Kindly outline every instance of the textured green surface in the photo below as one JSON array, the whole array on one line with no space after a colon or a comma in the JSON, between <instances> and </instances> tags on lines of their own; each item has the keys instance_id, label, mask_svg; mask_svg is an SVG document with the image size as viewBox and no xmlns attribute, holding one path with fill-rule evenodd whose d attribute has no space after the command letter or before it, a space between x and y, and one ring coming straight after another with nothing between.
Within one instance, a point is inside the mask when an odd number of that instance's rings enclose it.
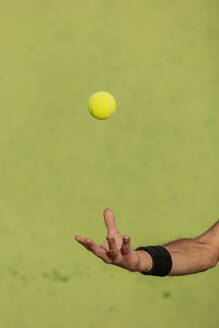
<instances>
[{"instance_id":1,"label":"textured green surface","mask_svg":"<svg viewBox=\"0 0 219 328\"><path fill-rule=\"evenodd\" d=\"M219 174L219 101L218 97L219 81L219 44L218 1L167 1L73 0L52 1L44 0L13 0L0 3L0 147L1 151L0 170L0 327L5 328L96 328L171 327L218 328L219 285L218 281L219 267L200 274L190 276L157 278L134 274L117 267L107 265L86 250L72 238L76 235L90 237L100 244L106 238L106 229L103 217L104 208L109 207L113 210L120 232L131 236L133 248L141 245L162 243L182 237L193 237L208 229L218 218ZM118 106L115 115L107 121L98 121L90 116L87 109L88 98L94 91L107 90L115 96Z\"/></svg>"}]
</instances>

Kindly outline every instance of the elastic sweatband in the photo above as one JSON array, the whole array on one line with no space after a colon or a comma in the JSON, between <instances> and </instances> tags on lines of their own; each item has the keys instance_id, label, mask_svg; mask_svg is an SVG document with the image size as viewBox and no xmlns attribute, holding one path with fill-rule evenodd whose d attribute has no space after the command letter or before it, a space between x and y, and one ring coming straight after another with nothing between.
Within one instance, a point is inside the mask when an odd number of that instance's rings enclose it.
<instances>
[{"instance_id":1,"label":"elastic sweatband","mask_svg":"<svg viewBox=\"0 0 219 328\"><path fill-rule=\"evenodd\" d=\"M170 272L172 268L172 259L170 253L162 246L148 246L146 247L139 247L134 250L144 250L148 252L151 256L153 260L153 265L152 269L148 272L139 272L145 275L163 276L167 276Z\"/></svg>"}]
</instances>

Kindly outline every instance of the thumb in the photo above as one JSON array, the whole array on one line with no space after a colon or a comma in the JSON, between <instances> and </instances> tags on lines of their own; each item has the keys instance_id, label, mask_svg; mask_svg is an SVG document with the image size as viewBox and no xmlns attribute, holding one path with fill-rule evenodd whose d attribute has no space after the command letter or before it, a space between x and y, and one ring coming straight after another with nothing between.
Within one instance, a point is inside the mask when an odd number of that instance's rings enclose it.
<instances>
[{"instance_id":1,"label":"thumb","mask_svg":"<svg viewBox=\"0 0 219 328\"><path fill-rule=\"evenodd\" d=\"M109 234L112 233L114 233L118 231L115 225L115 220L114 216L112 212L109 208L106 208L104 211L104 218L107 229Z\"/></svg>"}]
</instances>

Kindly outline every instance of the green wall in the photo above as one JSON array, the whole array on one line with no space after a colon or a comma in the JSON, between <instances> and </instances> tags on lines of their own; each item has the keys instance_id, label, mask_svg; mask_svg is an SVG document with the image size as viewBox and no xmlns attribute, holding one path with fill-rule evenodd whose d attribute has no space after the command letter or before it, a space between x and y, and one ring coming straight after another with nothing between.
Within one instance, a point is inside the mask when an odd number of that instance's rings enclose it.
<instances>
[{"instance_id":1,"label":"green wall","mask_svg":"<svg viewBox=\"0 0 219 328\"><path fill-rule=\"evenodd\" d=\"M218 282L219 266L206 272L185 277L148 277L105 264L75 241L74 235L89 237L100 243L105 240L107 232L103 217L103 210L108 207L114 212L120 233L131 235L132 247L165 243L174 239L194 237L208 229L219 217L219 170L219 91L219 4L217 0L203 1L187 0L183 1L163 0L148 1L102 0L19 0L8 0L0 4L0 233L0 328L99 328L143 327L170 328L214 328L218 327L219 286ZM88 97L98 90L112 92L118 104L116 115L105 121L96 120L87 112Z\"/></svg>"}]
</instances>

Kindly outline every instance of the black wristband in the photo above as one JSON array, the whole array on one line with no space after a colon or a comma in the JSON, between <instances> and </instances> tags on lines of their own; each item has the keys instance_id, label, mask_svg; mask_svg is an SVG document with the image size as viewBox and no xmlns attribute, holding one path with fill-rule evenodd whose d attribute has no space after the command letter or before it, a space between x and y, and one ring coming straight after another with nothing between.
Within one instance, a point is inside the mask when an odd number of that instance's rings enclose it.
<instances>
[{"instance_id":1,"label":"black wristband","mask_svg":"<svg viewBox=\"0 0 219 328\"><path fill-rule=\"evenodd\" d=\"M165 276L169 274L172 268L172 259L170 253L162 246L149 246L145 247L139 247L134 250L144 250L148 252L151 256L153 260L153 265L152 269L148 272L141 272L142 274L147 275L161 276Z\"/></svg>"}]
</instances>

